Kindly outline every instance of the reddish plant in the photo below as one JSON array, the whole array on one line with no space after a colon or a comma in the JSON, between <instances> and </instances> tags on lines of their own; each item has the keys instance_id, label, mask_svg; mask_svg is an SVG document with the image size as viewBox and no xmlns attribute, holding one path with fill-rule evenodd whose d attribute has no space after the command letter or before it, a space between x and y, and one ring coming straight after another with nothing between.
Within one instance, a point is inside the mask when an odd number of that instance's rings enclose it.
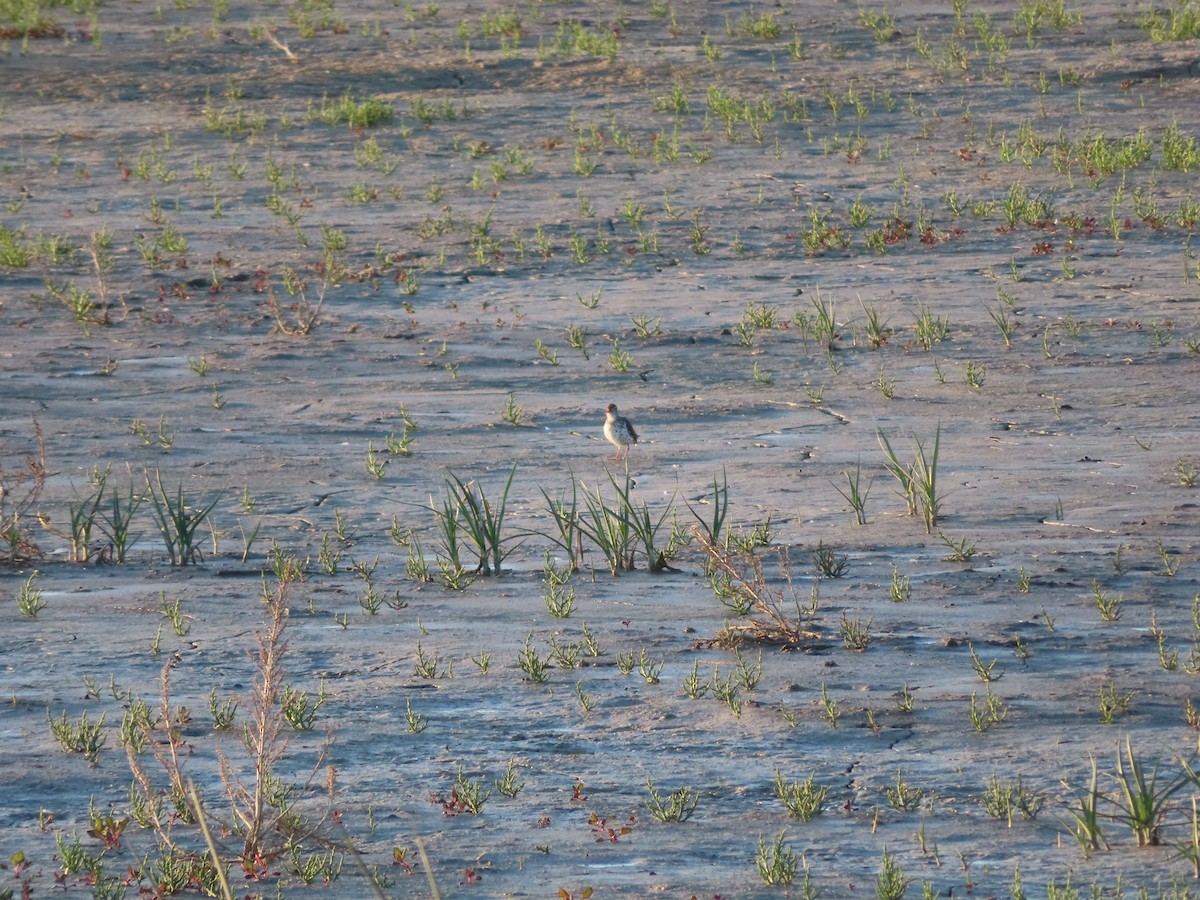
<instances>
[{"instance_id":1,"label":"reddish plant","mask_svg":"<svg viewBox=\"0 0 1200 900\"><path fill-rule=\"evenodd\" d=\"M632 832L632 827L636 822L636 817L631 814L625 822L614 827L609 825L607 819L602 819L594 811L588 821L591 827L595 841L615 843L619 841L620 837L627 835Z\"/></svg>"}]
</instances>

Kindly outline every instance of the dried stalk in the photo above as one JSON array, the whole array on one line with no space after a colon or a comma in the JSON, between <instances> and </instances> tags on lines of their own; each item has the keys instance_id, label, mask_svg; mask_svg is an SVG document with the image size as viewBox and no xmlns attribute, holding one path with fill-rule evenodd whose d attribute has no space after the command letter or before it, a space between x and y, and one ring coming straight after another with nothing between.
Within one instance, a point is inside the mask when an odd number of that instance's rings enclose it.
<instances>
[{"instance_id":1,"label":"dried stalk","mask_svg":"<svg viewBox=\"0 0 1200 900\"><path fill-rule=\"evenodd\" d=\"M21 526L22 516L31 509L42 492L46 480L45 443L40 425L35 418L32 423L36 446L36 453L26 454L24 468L14 473L6 472L0 463L0 562L14 564L40 556L41 550L29 540ZM15 492L18 488L23 492L18 496Z\"/></svg>"},{"instance_id":2,"label":"dried stalk","mask_svg":"<svg viewBox=\"0 0 1200 900\"><path fill-rule=\"evenodd\" d=\"M163 667L158 722L142 724L147 741L169 784L164 792L156 788L130 743L126 745L130 768L146 802L147 816L164 847L196 859L206 855L191 842L183 847L171 832L179 823L198 826L219 873L221 860L236 860L247 873L259 873L297 844L310 841L326 847L340 846L322 832L330 814L336 789L336 773L332 766L325 769L325 789L330 801L324 815L311 821L298 812L274 769L286 753L282 696L285 675L283 665L288 646L285 634L288 616L286 597L288 582L283 580L275 591L265 595L267 621L259 633L255 664L257 670L251 697L242 705L249 713L241 738L252 765L244 778L220 747L215 748L224 791L226 819L214 812L211 803L203 805L184 769L190 751L170 703L170 673L179 660L176 656ZM325 757L321 752L308 779L296 793L308 796ZM236 836L241 846L224 854L219 837ZM174 809L160 808L163 796L170 800ZM219 827L210 830L210 821Z\"/></svg>"},{"instance_id":3,"label":"dried stalk","mask_svg":"<svg viewBox=\"0 0 1200 900\"><path fill-rule=\"evenodd\" d=\"M291 63L295 63L299 61L298 56L290 49L286 43L277 38L271 30L267 29L265 35L270 43L283 52Z\"/></svg>"}]
</instances>

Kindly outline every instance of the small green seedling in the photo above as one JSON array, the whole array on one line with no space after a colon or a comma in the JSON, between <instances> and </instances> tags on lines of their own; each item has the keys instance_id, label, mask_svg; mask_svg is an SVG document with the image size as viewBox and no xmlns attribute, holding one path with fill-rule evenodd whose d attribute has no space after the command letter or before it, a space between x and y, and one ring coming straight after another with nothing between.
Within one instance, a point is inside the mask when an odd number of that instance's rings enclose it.
<instances>
[{"instance_id":1,"label":"small green seedling","mask_svg":"<svg viewBox=\"0 0 1200 900\"><path fill-rule=\"evenodd\" d=\"M659 683L662 670L665 664L662 660L656 663L649 657L644 647L640 653L638 664L638 669L639 673L648 684L654 685Z\"/></svg>"},{"instance_id":2,"label":"small green seedling","mask_svg":"<svg viewBox=\"0 0 1200 900\"><path fill-rule=\"evenodd\" d=\"M984 701L981 705L978 701L977 693L973 691L970 700L969 711L969 719L976 732L982 733L1001 722L1007 717L1008 707L1002 700L992 693L990 685L988 683Z\"/></svg>"},{"instance_id":3,"label":"small green seedling","mask_svg":"<svg viewBox=\"0 0 1200 900\"><path fill-rule=\"evenodd\" d=\"M867 524L865 508L870 489L874 480L873 476L863 488L862 483L862 471L861 462L858 462L852 474L850 470L843 471L847 484L845 489L835 484L835 489L850 503L855 516L855 520L858 525L863 525Z\"/></svg>"},{"instance_id":4,"label":"small green seedling","mask_svg":"<svg viewBox=\"0 0 1200 900\"><path fill-rule=\"evenodd\" d=\"M1115 622L1120 618L1124 600L1122 595L1109 595L1101 586L1099 581L1094 579L1092 583L1093 600L1103 622Z\"/></svg>"},{"instance_id":5,"label":"small green seedling","mask_svg":"<svg viewBox=\"0 0 1200 900\"><path fill-rule=\"evenodd\" d=\"M647 777L647 789L650 795L645 805L656 820L666 823L681 823L691 817L698 804L699 794L688 786L682 786L671 793L665 800Z\"/></svg>"},{"instance_id":6,"label":"small green seedling","mask_svg":"<svg viewBox=\"0 0 1200 900\"><path fill-rule=\"evenodd\" d=\"M213 730L220 731L227 730L232 727L235 717L238 703L236 697L231 697L221 700L218 695L216 687L211 690L209 697L209 706L213 721Z\"/></svg>"},{"instance_id":7,"label":"small green seedling","mask_svg":"<svg viewBox=\"0 0 1200 900\"><path fill-rule=\"evenodd\" d=\"M161 604L160 611L163 617L167 619L171 626L174 633L177 637L184 637L190 630L189 618L182 613L181 608L182 598L176 598L172 601L168 601L164 592L160 592L160 598Z\"/></svg>"},{"instance_id":8,"label":"small green seedling","mask_svg":"<svg viewBox=\"0 0 1200 900\"><path fill-rule=\"evenodd\" d=\"M503 420L509 424L515 427L520 425L524 417L524 409L515 402L515 393L508 394L502 414Z\"/></svg>"},{"instance_id":9,"label":"small green seedling","mask_svg":"<svg viewBox=\"0 0 1200 900\"><path fill-rule=\"evenodd\" d=\"M876 892L879 900L901 900L905 895L912 879L906 875L903 869L891 854L885 845L882 851L880 869L876 879Z\"/></svg>"},{"instance_id":10,"label":"small green seedling","mask_svg":"<svg viewBox=\"0 0 1200 900\"><path fill-rule=\"evenodd\" d=\"M755 661L751 663L741 654L739 646L734 648L736 663L736 667L733 674L741 688L748 691L754 691L762 678L762 649L759 650Z\"/></svg>"},{"instance_id":11,"label":"small green seedling","mask_svg":"<svg viewBox=\"0 0 1200 900\"><path fill-rule=\"evenodd\" d=\"M1126 693L1119 690L1115 682L1111 682L1099 688L1099 710L1102 724L1113 724L1116 718L1130 709L1135 692Z\"/></svg>"},{"instance_id":12,"label":"small green seedling","mask_svg":"<svg viewBox=\"0 0 1200 900\"><path fill-rule=\"evenodd\" d=\"M368 441L365 463L365 471L372 477L378 481L385 477L388 458L380 455L376 452L372 441Z\"/></svg>"},{"instance_id":13,"label":"small green seedling","mask_svg":"<svg viewBox=\"0 0 1200 900\"><path fill-rule=\"evenodd\" d=\"M976 542L967 543L967 538L962 538L956 541L949 537L945 532L938 530L938 536L947 546L950 550L950 554L946 557L946 561L959 562L969 562L976 554Z\"/></svg>"},{"instance_id":14,"label":"small green seedling","mask_svg":"<svg viewBox=\"0 0 1200 900\"><path fill-rule=\"evenodd\" d=\"M982 682L987 683L1000 680L1004 673L1003 668L998 672L994 670L1000 660L994 659L989 663L985 664L976 652L972 642L968 642L968 646L971 658L973 670Z\"/></svg>"},{"instance_id":15,"label":"small green seedling","mask_svg":"<svg viewBox=\"0 0 1200 900\"><path fill-rule=\"evenodd\" d=\"M99 753L107 741L107 735L103 728L105 717L103 713L94 724L84 710L77 724L73 724L69 721L65 709L57 719L51 716L47 709L47 717L52 735L65 753L81 753L93 768L98 764Z\"/></svg>"},{"instance_id":16,"label":"small green seedling","mask_svg":"<svg viewBox=\"0 0 1200 900\"><path fill-rule=\"evenodd\" d=\"M517 768L515 758L510 758L504 773L495 780L495 786L501 795L509 799L515 799L525 786L524 782L519 780L517 776Z\"/></svg>"},{"instance_id":17,"label":"small green seedling","mask_svg":"<svg viewBox=\"0 0 1200 900\"><path fill-rule=\"evenodd\" d=\"M913 786L903 779L902 769L898 769L895 784L884 787L884 793L889 805L899 811L908 811L918 808L924 796L924 790Z\"/></svg>"},{"instance_id":18,"label":"small green seedling","mask_svg":"<svg viewBox=\"0 0 1200 900\"><path fill-rule=\"evenodd\" d=\"M847 574L849 567L849 560L847 555L838 555L832 548L828 547L821 541L812 552L812 559L814 567L820 577L835 579L843 577Z\"/></svg>"},{"instance_id":19,"label":"small green seedling","mask_svg":"<svg viewBox=\"0 0 1200 900\"><path fill-rule=\"evenodd\" d=\"M1019 814L1021 818L1030 821L1035 819L1044 802L1044 797L1027 789L1019 776L1015 782L1002 782L997 775L993 774L981 798L985 809L993 818L1006 820L1008 827L1012 827L1014 813Z\"/></svg>"},{"instance_id":20,"label":"small green seedling","mask_svg":"<svg viewBox=\"0 0 1200 900\"><path fill-rule=\"evenodd\" d=\"M429 679L436 679L449 676L449 669L443 665L443 658L435 652L426 652L421 643L418 639L413 666L413 673L415 677Z\"/></svg>"},{"instance_id":21,"label":"small green seedling","mask_svg":"<svg viewBox=\"0 0 1200 900\"><path fill-rule=\"evenodd\" d=\"M718 667L714 666L714 671L710 684L714 697L727 705L736 717L740 718L742 708L736 674L732 673L723 680L720 676Z\"/></svg>"},{"instance_id":22,"label":"small green seedling","mask_svg":"<svg viewBox=\"0 0 1200 900\"><path fill-rule=\"evenodd\" d=\"M594 696L583 688L582 682L576 682L575 687L575 693L582 709L585 713L590 712L596 702Z\"/></svg>"},{"instance_id":23,"label":"small green seedling","mask_svg":"<svg viewBox=\"0 0 1200 900\"><path fill-rule=\"evenodd\" d=\"M528 634L523 649L518 651L518 665L529 680L535 683L544 683L548 678L550 655L542 656L532 645L532 634Z\"/></svg>"},{"instance_id":24,"label":"small green seedling","mask_svg":"<svg viewBox=\"0 0 1200 900\"><path fill-rule=\"evenodd\" d=\"M821 690L821 703L826 717L829 721L832 728L836 728L840 713L837 702L830 697L827 691L826 684L822 681Z\"/></svg>"},{"instance_id":25,"label":"small green seedling","mask_svg":"<svg viewBox=\"0 0 1200 900\"><path fill-rule=\"evenodd\" d=\"M787 781L778 769L773 786L775 795L787 808L792 817L800 821L808 821L821 813L829 791L828 787L815 784L815 773L811 774L803 781Z\"/></svg>"},{"instance_id":26,"label":"small green seedling","mask_svg":"<svg viewBox=\"0 0 1200 900\"><path fill-rule=\"evenodd\" d=\"M1165 577L1173 577L1176 573L1181 563L1181 559L1179 554L1172 555L1160 538L1156 544L1156 550L1163 567L1159 574Z\"/></svg>"},{"instance_id":27,"label":"small green seedling","mask_svg":"<svg viewBox=\"0 0 1200 900\"><path fill-rule=\"evenodd\" d=\"M868 649L870 642L870 628L874 619L865 620L858 618L850 619L843 610L839 628L839 634L846 649L852 651L861 652Z\"/></svg>"},{"instance_id":28,"label":"small green seedling","mask_svg":"<svg viewBox=\"0 0 1200 900\"><path fill-rule=\"evenodd\" d=\"M426 730L428 726L428 721L427 717L413 709L411 704L411 700L406 699L406 705L405 720L408 732L412 734L419 734Z\"/></svg>"},{"instance_id":29,"label":"small green seedling","mask_svg":"<svg viewBox=\"0 0 1200 900\"><path fill-rule=\"evenodd\" d=\"M47 602L42 597L42 590L35 585L39 574L38 570L34 570L21 586L16 599L19 611L27 618L36 618L39 612L47 606Z\"/></svg>"},{"instance_id":30,"label":"small green seedling","mask_svg":"<svg viewBox=\"0 0 1200 900\"><path fill-rule=\"evenodd\" d=\"M558 667L564 669L573 669L580 665L579 659L582 648L580 644L571 642L559 643L556 635L552 634L550 639L551 647L551 655Z\"/></svg>"},{"instance_id":31,"label":"small green seedling","mask_svg":"<svg viewBox=\"0 0 1200 900\"><path fill-rule=\"evenodd\" d=\"M767 885L790 885L796 878L800 869L800 863L795 853L785 842L786 830L781 830L775 837L773 842L769 847L761 835L758 840L758 848L756 858L756 867L761 880Z\"/></svg>"},{"instance_id":32,"label":"small green seedling","mask_svg":"<svg viewBox=\"0 0 1200 900\"><path fill-rule=\"evenodd\" d=\"M475 815L482 813L484 806L492 794L491 790L484 790L481 781L473 781L468 778L464 770L459 768L451 793L451 802L455 808L460 809Z\"/></svg>"},{"instance_id":33,"label":"small green seedling","mask_svg":"<svg viewBox=\"0 0 1200 900\"><path fill-rule=\"evenodd\" d=\"M1031 576L1023 567L1019 567L1017 574L1017 592L1029 594L1031 585Z\"/></svg>"},{"instance_id":34,"label":"small green seedling","mask_svg":"<svg viewBox=\"0 0 1200 900\"><path fill-rule=\"evenodd\" d=\"M315 723L318 711L327 699L324 680L322 680L315 698L310 698L308 692L294 688L290 685L283 685L281 700L281 711L284 721L295 731L310 731Z\"/></svg>"},{"instance_id":35,"label":"small green seedling","mask_svg":"<svg viewBox=\"0 0 1200 900\"><path fill-rule=\"evenodd\" d=\"M691 699L700 699L706 695L710 686L709 682L704 678L700 676L698 668L699 662L698 660L694 662L693 668L685 677L682 690L683 695Z\"/></svg>"}]
</instances>

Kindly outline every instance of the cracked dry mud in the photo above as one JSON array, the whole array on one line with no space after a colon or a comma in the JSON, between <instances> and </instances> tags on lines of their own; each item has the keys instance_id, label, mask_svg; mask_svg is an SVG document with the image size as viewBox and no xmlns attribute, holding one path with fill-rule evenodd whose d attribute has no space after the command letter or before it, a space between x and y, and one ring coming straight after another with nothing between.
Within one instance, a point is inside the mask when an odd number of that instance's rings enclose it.
<instances>
[{"instance_id":1,"label":"cracked dry mud","mask_svg":"<svg viewBox=\"0 0 1200 900\"><path fill-rule=\"evenodd\" d=\"M23 851L32 867L0 871L0 890L31 881L33 896L91 896L83 876L60 872L55 837L89 846L88 802L127 815L131 773L117 734L129 692L155 704L164 661L173 658L172 701L190 709L188 770L212 813L228 818L215 749L244 765L237 732L213 732L207 695L248 697L271 545L310 563L290 595L288 683L327 696L312 731L292 733L277 775L303 783L320 758L337 769L341 825L393 897L428 896L424 873L393 865L393 849L425 845L442 896L777 896L756 873L757 844L783 831L821 897L871 896L885 846L913 881L908 894L1008 896L1017 870L1030 897L1058 887L1190 885L1191 787L1174 795L1155 846L1141 848L1119 817L1102 821L1109 847L1084 856L1070 830L1095 757L1102 791L1114 797L1117 751L1126 741L1167 779L1198 744L1184 714L1194 696L1197 495L1179 481L1200 463L1195 408L1198 264L1182 217L1197 176L1163 167L1163 133L1200 128L1194 42L1150 42L1131 7L1083 2L1078 23L1018 35L1010 3L971 3L961 35L950 4L898 4L895 37L877 43L852 4L678 3L671 6L520 3L509 9L452 0L434 9L339 1L309 39L283 7L232 7L214 29L209 5L104 4L97 22L57 9L66 37L3 44L0 222L20 247L57 235L80 250L71 259L0 268L0 457L11 511L36 420L46 436L47 485L21 522L44 555L1 570L0 859ZM694 542L671 560L678 573L610 572L589 543L569 619L553 619L543 599L550 498L578 485L613 497L601 423L614 401L643 437L629 456L634 500L683 528L711 510L714 477L728 479L731 527L770 526L764 569L779 590L778 548L787 548L797 596L818 596L814 639L792 648L744 643L741 656L763 672L740 706L683 695L688 676L729 678L737 657L711 640L734 618L709 589ZM141 491L155 471L196 505L217 499L196 566L171 566L147 506L125 564L70 563L61 532L94 467L111 467L109 487ZM511 468L505 573L457 591L412 581L390 528L413 529L434 568L436 518L450 472L499 498ZM331 289L311 334L280 334L266 300L286 264L317 284L323 226L345 233L348 276ZM940 428L941 539L908 514L883 466L880 430L905 461ZM84 328L44 282L99 292L86 244L102 228L113 236L106 323ZM335 884L304 886L282 858L238 896L369 896L364 874L347 860ZM585 622L605 652L532 684L518 666L519 651L581 642ZM444 812L456 774L490 785L513 759L525 788L512 800L494 792L479 816ZM58 749L46 720L104 715L107 741L95 767ZM1083 138L1134 139L1142 128L1152 154L1126 171L1087 173ZM391 122L353 129L309 119L308 111L347 93L394 109ZM993 776L1044 796L1036 819L994 820L981 800ZM776 773L829 787L822 814L796 822L772 794ZM663 795L687 785L699 798L687 822L658 823L646 809L648 779ZM140 866L155 837L133 826L102 861L107 876ZM618 43L616 59L554 49L561 22ZM408 605L367 615L352 562L374 567L373 586ZM1049 218L1007 224L1004 206L1023 193L1053 202ZM349 530L335 575L317 565L323 536L339 525ZM811 554L820 545L848 558L844 577L816 579ZM945 338L925 350L914 331L923 307L948 324ZM841 490L860 465L868 523L858 526ZM727 128L716 112L723 95L756 103L771 102ZM989 60L975 15L986 13L1011 46ZM812 332L820 303L833 303L837 335L828 351ZM46 607L24 618L15 598L34 570ZM519 14L520 42L484 30L484 15ZM658 683L619 672L619 655L662 664ZM415 423L409 456L387 456L386 437L405 434L401 406ZM838 635L844 621L868 626L869 648L852 653ZM969 717L992 693L1004 719L976 732ZM1133 694L1129 709L1101 723L1101 691ZM1117 621L1101 620L1093 587L1125 602ZM907 811L888 803L898 779L922 794ZM176 637L160 609L178 598L188 633ZM439 657L441 677L416 676L418 653ZM887 342L868 341L868 310L887 322ZM748 33L768 13L782 28L776 39ZM568 346L567 327L586 328L588 355ZM1180 658L1165 670L1151 623ZM251 28L266 20L296 62ZM387 461L382 479L367 474L368 447ZM893 573L911 585L909 600L892 602ZM950 542L975 551L970 561L949 562ZM186 250L168 249L166 225L186 238ZM849 221L857 199L870 209L861 228ZM745 333L751 311L776 322ZM970 654L995 667L985 685ZM994 314L1014 324L1009 349ZM831 727L821 691L841 713ZM409 708L428 722L410 734Z\"/></svg>"}]
</instances>

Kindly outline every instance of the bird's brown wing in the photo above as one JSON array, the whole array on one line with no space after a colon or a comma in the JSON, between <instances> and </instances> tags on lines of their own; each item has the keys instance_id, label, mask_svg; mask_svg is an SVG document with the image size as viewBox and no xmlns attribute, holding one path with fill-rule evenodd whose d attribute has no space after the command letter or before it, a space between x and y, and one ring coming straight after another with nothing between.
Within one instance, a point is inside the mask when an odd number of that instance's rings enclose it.
<instances>
[{"instance_id":1,"label":"bird's brown wing","mask_svg":"<svg viewBox=\"0 0 1200 900\"><path fill-rule=\"evenodd\" d=\"M638 441L638 435L632 424L626 419L626 426L633 443L636 444Z\"/></svg>"}]
</instances>

